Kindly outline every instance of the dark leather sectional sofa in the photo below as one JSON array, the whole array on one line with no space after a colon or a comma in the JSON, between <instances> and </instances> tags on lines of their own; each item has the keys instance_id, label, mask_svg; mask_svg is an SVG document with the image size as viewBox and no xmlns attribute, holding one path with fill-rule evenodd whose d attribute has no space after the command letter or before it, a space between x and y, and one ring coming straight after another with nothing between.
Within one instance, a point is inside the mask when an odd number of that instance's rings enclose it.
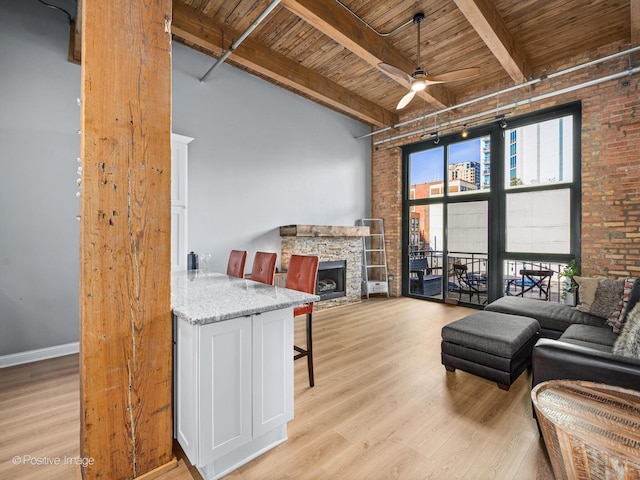
<instances>
[{"instance_id":1,"label":"dark leather sectional sofa","mask_svg":"<svg viewBox=\"0 0 640 480\"><path fill-rule=\"evenodd\" d=\"M568 305L541 301L534 299L510 296L505 296L486 306L485 310L534 318L540 323L540 338L533 349L532 360L533 386L545 381L557 379L579 380L603 383L636 390L640 390L640 360L614 354L613 346L618 336L602 319L579 311ZM640 292L631 292L628 312L632 309L631 300L640 296Z\"/></svg>"}]
</instances>

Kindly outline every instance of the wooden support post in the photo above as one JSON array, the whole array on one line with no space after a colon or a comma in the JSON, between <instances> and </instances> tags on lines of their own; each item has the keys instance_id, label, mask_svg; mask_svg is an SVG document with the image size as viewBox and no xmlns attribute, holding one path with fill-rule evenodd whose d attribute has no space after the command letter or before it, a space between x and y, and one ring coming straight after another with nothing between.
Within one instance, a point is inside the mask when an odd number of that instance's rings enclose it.
<instances>
[{"instance_id":1,"label":"wooden support post","mask_svg":"<svg viewBox=\"0 0 640 480\"><path fill-rule=\"evenodd\" d=\"M170 284L171 70L171 0L113 0L82 3L81 147L82 181L80 240L80 303L81 455L89 465L81 472L84 479L131 479L172 463L172 357Z\"/></svg>"}]
</instances>

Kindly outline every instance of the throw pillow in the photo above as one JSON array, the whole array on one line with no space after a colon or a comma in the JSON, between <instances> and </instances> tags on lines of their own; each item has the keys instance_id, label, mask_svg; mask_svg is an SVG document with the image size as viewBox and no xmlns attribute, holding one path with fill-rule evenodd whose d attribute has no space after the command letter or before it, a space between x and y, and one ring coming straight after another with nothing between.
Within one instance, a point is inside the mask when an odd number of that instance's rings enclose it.
<instances>
[{"instance_id":1,"label":"throw pillow","mask_svg":"<svg viewBox=\"0 0 640 480\"><path fill-rule=\"evenodd\" d=\"M592 279L581 277L578 281L580 288L580 303L577 307L578 310L601 318L606 319L610 317L616 308L623 294L624 286L624 280L613 280L604 278L598 279ZM587 296L585 298L584 294L583 287L586 287ZM593 300L591 297L594 285Z\"/></svg>"},{"instance_id":2,"label":"throw pillow","mask_svg":"<svg viewBox=\"0 0 640 480\"><path fill-rule=\"evenodd\" d=\"M626 321L620 334L613 347L613 353L619 355L640 359L640 304L637 304L629 313Z\"/></svg>"},{"instance_id":3,"label":"throw pillow","mask_svg":"<svg viewBox=\"0 0 640 480\"><path fill-rule=\"evenodd\" d=\"M636 278L633 282L627 304L625 309L621 314L621 323L623 324L625 323L629 313L636 305L640 299L640 278Z\"/></svg>"},{"instance_id":4,"label":"throw pillow","mask_svg":"<svg viewBox=\"0 0 640 480\"><path fill-rule=\"evenodd\" d=\"M576 276L572 278L574 279L578 286L579 303L575 308L588 313L589 309L595 298L595 295L600 278L595 278Z\"/></svg>"},{"instance_id":5,"label":"throw pillow","mask_svg":"<svg viewBox=\"0 0 640 480\"><path fill-rule=\"evenodd\" d=\"M624 322L624 319L630 309L632 309L640 298L640 278L630 277L625 278L623 294L616 308L606 320L606 324L612 328L614 333L619 333ZM635 287L635 290L632 298L632 292ZM629 299L633 300L631 304Z\"/></svg>"},{"instance_id":6,"label":"throw pillow","mask_svg":"<svg viewBox=\"0 0 640 480\"><path fill-rule=\"evenodd\" d=\"M589 312L593 315L606 319L615 311L618 304L623 295L625 281L623 279L617 280L605 279L601 279L598 284L594 301Z\"/></svg>"}]
</instances>

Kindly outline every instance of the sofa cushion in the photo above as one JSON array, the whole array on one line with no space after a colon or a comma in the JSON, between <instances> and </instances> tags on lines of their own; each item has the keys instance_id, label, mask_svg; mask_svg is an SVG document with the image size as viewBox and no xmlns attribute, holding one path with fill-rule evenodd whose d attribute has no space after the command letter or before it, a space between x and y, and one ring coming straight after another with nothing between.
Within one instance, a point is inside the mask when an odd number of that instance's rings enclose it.
<instances>
[{"instance_id":1,"label":"sofa cushion","mask_svg":"<svg viewBox=\"0 0 640 480\"><path fill-rule=\"evenodd\" d=\"M566 342L584 346L611 353L618 336L609 329L590 325L575 324L568 327L566 331L562 335L559 340Z\"/></svg>"},{"instance_id":2,"label":"sofa cushion","mask_svg":"<svg viewBox=\"0 0 640 480\"><path fill-rule=\"evenodd\" d=\"M572 324L578 324L591 325L599 327L603 327L604 323L604 319L585 313L581 312L567 305L553 302L549 302L523 297L509 296L505 296L496 300L485 307L485 311L491 311L515 315L521 315L534 318L538 321L542 329L563 332Z\"/></svg>"}]
</instances>

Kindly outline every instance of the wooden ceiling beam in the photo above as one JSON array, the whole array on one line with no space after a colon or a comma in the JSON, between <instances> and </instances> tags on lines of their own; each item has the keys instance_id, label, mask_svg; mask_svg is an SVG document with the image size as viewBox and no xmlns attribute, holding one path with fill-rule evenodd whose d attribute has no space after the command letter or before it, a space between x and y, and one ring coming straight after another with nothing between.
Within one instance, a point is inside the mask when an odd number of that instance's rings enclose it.
<instances>
[{"instance_id":1,"label":"wooden ceiling beam","mask_svg":"<svg viewBox=\"0 0 640 480\"><path fill-rule=\"evenodd\" d=\"M525 82L530 78L531 74L526 58L508 29L502 17L497 11L491 0L454 0L457 6L512 79L517 83Z\"/></svg>"},{"instance_id":2,"label":"wooden ceiling beam","mask_svg":"<svg viewBox=\"0 0 640 480\"><path fill-rule=\"evenodd\" d=\"M389 42L366 27L347 11L335 2L319 2L315 0L282 0L282 5L294 14L308 23L315 28L352 52L372 66L406 88L406 84L378 67L379 63L386 63L394 66L408 73L413 72L415 64ZM442 85L431 85L417 95L439 108L444 108L454 103L453 97L449 90Z\"/></svg>"},{"instance_id":3,"label":"wooden ceiling beam","mask_svg":"<svg viewBox=\"0 0 640 480\"><path fill-rule=\"evenodd\" d=\"M80 65L81 63L82 35L82 8L83 0L77 0L76 16L75 19L70 22L70 38L68 56L68 61L75 64Z\"/></svg>"},{"instance_id":4,"label":"wooden ceiling beam","mask_svg":"<svg viewBox=\"0 0 640 480\"><path fill-rule=\"evenodd\" d=\"M281 83L368 124L383 127L391 126L398 123L398 115L394 112L389 111L330 80L310 69L274 51L257 41L247 38L233 53L228 59L233 62ZM241 32L236 32L194 8L179 1L173 1L172 33L178 37L205 49L218 56L228 48L229 39L238 38ZM228 44L223 44L222 32Z\"/></svg>"}]
</instances>

